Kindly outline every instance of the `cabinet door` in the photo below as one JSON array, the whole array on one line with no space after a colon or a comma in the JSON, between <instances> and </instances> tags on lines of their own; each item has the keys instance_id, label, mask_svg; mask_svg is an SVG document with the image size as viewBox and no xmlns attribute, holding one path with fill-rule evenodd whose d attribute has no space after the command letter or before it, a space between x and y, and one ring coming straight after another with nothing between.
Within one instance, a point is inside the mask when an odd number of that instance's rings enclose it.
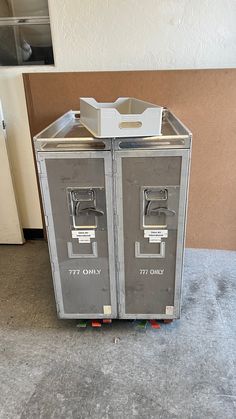
<instances>
[{"instance_id":1,"label":"cabinet door","mask_svg":"<svg viewBox=\"0 0 236 419\"><path fill-rule=\"evenodd\" d=\"M119 310L121 318L179 318L184 234L189 152L185 150L139 151L127 151L116 151L117 164L116 187L118 222L117 233L119 269L118 273L119 293Z\"/></svg>"},{"instance_id":2,"label":"cabinet door","mask_svg":"<svg viewBox=\"0 0 236 419\"><path fill-rule=\"evenodd\" d=\"M0 102L0 203L0 244L22 244L24 241L23 234L20 221L14 187L11 168L8 156L7 141L7 137L4 119L2 110L1 101Z\"/></svg>"},{"instance_id":3,"label":"cabinet door","mask_svg":"<svg viewBox=\"0 0 236 419\"><path fill-rule=\"evenodd\" d=\"M55 153L40 153L39 160L41 171L40 175L44 202L44 209L48 226L49 243L58 311L61 318L114 318L117 314L115 277L114 258L113 214L112 191L112 161L110 152L95 152Z\"/></svg>"}]
</instances>

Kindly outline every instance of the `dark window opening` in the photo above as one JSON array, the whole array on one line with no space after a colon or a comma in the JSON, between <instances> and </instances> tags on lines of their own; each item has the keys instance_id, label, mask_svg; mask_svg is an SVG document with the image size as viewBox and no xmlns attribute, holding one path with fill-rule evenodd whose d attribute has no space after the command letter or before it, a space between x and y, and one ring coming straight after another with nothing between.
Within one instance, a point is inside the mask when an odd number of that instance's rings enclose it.
<instances>
[{"instance_id":1,"label":"dark window opening","mask_svg":"<svg viewBox=\"0 0 236 419\"><path fill-rule=\"evenodd\" d=\"M0 66L6 66L29 65L53 65L54 61L49 14L47 0L0 0Z\"/></svg>"}]
</instances>

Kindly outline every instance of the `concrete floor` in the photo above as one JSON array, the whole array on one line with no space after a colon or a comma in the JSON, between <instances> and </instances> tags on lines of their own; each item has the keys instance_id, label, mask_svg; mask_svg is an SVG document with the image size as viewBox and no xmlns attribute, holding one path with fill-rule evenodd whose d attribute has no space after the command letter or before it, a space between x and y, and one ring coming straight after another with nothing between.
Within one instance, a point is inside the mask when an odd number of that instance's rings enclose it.
<instances>
[{"instance_id":1,"label":"concrete floor","mask_svg":"<svg viewBox=\"0 0 236 419\"><path fill-rule=\"evenodd\" d=\"M101 330L87 329L83 331L77 329L74 321L59 321L56 317L47 247L43 241L34 241L21 246L0 246L0 419L45 419L95 419L164 418L225 419L236 418L236 252L196 250L186 250L182 319L169 325L163 325L159 331L148 328L145 332L138 331L132 322L116 322L111 326L104 326Z\"/></svg>"}]
</instances>

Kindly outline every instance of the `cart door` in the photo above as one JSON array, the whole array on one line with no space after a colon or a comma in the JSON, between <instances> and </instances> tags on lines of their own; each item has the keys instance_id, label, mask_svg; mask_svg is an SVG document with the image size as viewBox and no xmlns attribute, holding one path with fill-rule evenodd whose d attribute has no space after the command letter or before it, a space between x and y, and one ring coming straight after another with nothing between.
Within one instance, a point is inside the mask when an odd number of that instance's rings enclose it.
<instances>
[{"instance_id":1,"label":"cart door","mask_svg":"<svg viewBox=\"0 0 236 419\"><path fill-rule=\"evenodd\" d=\"M189 154L188 150L138 150L116 151L117 169L116 177L117 213L118 271L119 295L119 310L121 318L151 318L162 319L179 317L184 236L185 214L187 190L188 158Z\"/></svg>"},{"instance_id":2,"label":"cart door","mask_svg":"<svg viewBox=\"0 0 236 419\"><path fill-rule=\"evenodd\" d=\"M48 235L56 298L59 316L63 318L113 318L117 315L114 258L114 252L112 190L112 176L111 157L109 151L90 151L72 153L66 152L52 153L54 152L39 153L40 175Z\"/></svg>"}]
</instances>

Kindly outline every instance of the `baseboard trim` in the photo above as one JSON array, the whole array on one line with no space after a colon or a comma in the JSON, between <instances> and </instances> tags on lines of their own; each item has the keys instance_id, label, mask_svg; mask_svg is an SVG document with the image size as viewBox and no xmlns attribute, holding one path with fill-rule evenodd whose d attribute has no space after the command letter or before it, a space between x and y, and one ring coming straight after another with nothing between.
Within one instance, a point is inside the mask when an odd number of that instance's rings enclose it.
<instances>
[{"instance_id":1,"label":"baseboard trim","mask_svg":"<svg viewBox=\"0 0 236 419\"><path fill-rule=\"evenodd\" d=\"M35 240L44 239L44 234L43 229L38 229L24 228L23 231L24 236L25 240Z\"/></svg>"}]
</instances>

